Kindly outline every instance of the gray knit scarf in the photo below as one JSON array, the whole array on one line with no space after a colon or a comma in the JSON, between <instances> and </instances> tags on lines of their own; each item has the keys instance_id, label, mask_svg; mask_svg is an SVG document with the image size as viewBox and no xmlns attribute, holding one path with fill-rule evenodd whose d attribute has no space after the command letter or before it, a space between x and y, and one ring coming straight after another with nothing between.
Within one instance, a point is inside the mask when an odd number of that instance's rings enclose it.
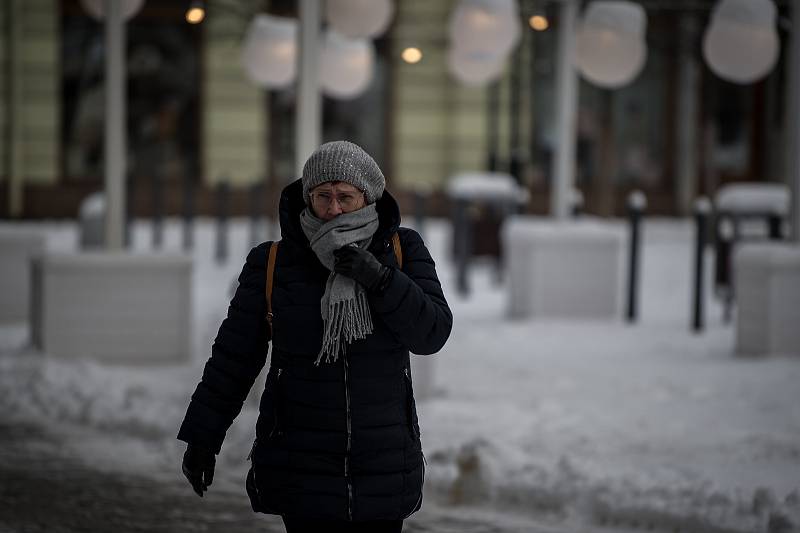
<instances>
[{"instance_id":1,"label":"gray knit scarf","mask_svg":"<svg viewBox=\"0 0 800 533\"><path fill-rule=\"evenodd\" d=\"M344 246L352 245L365 248L369 245L378 226L378 216L374 203L359 210L349 213L342 214L327 222L318 218L307 208L300 213L300 220L303 231L308 238L312 249L325 267L331 270L321 302L321 313L324 325L324 331L322 347L315 364L319 365L323 359L329 363L335 362L345 347L345 343L350 344L353 340L362 339L372 332L373 326L366 292L363 286L352 279L334 272L334 251Z\"/></svg>"}]
</instances>

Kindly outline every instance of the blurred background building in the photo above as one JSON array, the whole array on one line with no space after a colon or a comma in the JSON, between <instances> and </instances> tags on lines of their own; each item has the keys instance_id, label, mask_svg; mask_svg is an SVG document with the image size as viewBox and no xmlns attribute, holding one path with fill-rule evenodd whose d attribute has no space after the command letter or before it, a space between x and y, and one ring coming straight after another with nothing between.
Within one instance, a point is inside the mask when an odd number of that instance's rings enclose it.
<instances>
[{"instance_id":1,"label":"blurred background building","mask_svg":"<svg viewBox=\"0 0 800 533\"><path fill-rule=\"evenodd\" d=\"M469 86L456 79L447 67L448 23L457 1L402 0L394 3L394 15L387 30L374 39L374 75L365 92L349 99L323 97L322 141L345 138L360 144L377 159L405 210L411 211L412 192L430 194L429 210L441 214L449 212L444 186L460 171L497 170L509 172L530 191L528 212L547 213L556 139L555 95L560 3L541 0L519 1L521 34L497 81ZM580 79L576 184L584 194L586 212L607 216L624 212L626 195L635 188L647 193L650 214L687 215L696 195L712 195L722 184L741 181L786 182L785 162L786 102L790 1L777 1L780 50L777 62L767 76L747 85L721 80L702 60L702 40L715 0L640 0L647 13L647 56L643 70L630 84L610 91ZM213 188L222 181L231 184L231 213L246 214L251 184L264 183L263 200L272 214L280 188L295 176L295 84L269 91L250 81L239 58L248 25L257 12L296 18L299 9L295 0L210 0L204 3L205 17L198 25L186 22L190 0L147 1L127 23L128 204L132 216L150 215L158 189L165 214L178 214L189 195L198 215L214 210ZM0 99L0 218L76 217L82 199L103 188L103 25L77 0L5 0L0 11ZM422 59L407 54L408 48L417 48Z\"/></svg>"}]
</instances>

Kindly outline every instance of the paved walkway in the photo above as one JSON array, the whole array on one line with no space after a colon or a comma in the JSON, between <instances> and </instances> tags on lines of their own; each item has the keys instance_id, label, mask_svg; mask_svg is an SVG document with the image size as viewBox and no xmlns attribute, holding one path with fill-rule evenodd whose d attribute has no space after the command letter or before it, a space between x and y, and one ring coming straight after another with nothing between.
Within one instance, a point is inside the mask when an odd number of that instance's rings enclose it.
<instances>
[{"instance_id":1,"label":"paved walkway","mask_svg":"<svg viewBox=\"0 0 800 533\"><path fill-rule=\"evenodd\" d=\"M77 457L71 455L58 439L34 427L9 424L0 420L0 533L148 532L155 533L223 532L228 533L284 533L280 518L254 514L242 493L215 482L211 496L199 499L180 476L163 480L95 470ZM537 533L555 533L556 530L532 528L530 524L512 527L497 525L495 519L462 516L457 508L444 512L427 503L422 511L406 522L404 533Z\"/></svg>"}]
</instances>

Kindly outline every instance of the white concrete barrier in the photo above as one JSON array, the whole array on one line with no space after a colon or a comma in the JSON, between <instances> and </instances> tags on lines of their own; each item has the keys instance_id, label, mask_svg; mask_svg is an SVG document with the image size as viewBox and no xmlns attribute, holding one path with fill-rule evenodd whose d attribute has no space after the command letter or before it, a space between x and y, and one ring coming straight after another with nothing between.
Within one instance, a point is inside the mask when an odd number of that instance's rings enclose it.
<instances>
[{"instance_id":1,"label":"white concrete barrier","mask_svg":"<svg viewBox=\"0 0 800 533\"><path fill-rule=\"evenodd\" d=\"M45 246L45 237L43 233L30 229L10 227L1 227L0 232L0 322L24 322L29 318L30 264L31 258L44 252Z\"/></svg>"},{"instance_id":2,"label":"white concrete barrier","mask_svg":"<svg viewBox=\"0 0 800 533\"><path fill-rule=\"evenodd\" d=\"M583 318L621 318L623 279L623 244L626 236L623 228L595 219L582 219L578 221L556 221L538 217L516 216L509 218L503 228L503 244L508 272L508 313L512 318L533 317Z\"/></svg>"},{"instance_id":3,"label":"white concrete barrier","mask_svg":"<svg viewBox=\"0 0 800 533\"><path fill-rule=\"evenodd\" d=\"M31 319L33 343L47 354L62 357L89 357L111 362L149 362L186 360L190 356L191 293L192 259L183 255L140 255L123 252L88 252L76 253L45 254L34 261Z\"/></svg>"},{"instance_id":4,"label":"white concrete barrier","mask_svg":"<svg viewBox=\"0 0 800 533\"><path fill-rule=\"evenodd\" d=\"M738 247L734 257L734 280L737 297L736 340L736 352L743 355L786 354L800 355L800 245L771 242L744 243Z\"/></svg>"}]
</instances>

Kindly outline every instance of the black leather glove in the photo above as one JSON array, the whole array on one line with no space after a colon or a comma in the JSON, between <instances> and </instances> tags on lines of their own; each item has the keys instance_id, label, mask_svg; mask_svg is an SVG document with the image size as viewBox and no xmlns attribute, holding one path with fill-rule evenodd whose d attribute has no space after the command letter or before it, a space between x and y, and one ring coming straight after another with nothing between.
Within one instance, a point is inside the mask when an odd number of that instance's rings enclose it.
<instances>
[{"instance_id":1,"label":"black leather glove","mask_svg":"<svg viewBox=\"0 0 800 533\"><path fill-rule=\"evenodd\" d=\"M362 285L369 291L374 291L380 287L390 271L390 269L380 263L374 255L365 249L355 246L345 246L334 251L334 271L339 274L349 277L353 279Z\"/></svg>"},{"instance_id":2,"label":"black leather glove","mask_svg":"<svg viewBox=\"0 0 800 533\"><path fill-rule=\"evenodd\" d=\"M215 454L211 451L195 445L188 444L182 463L182 471L198 496L202 497L204 492L212 484L215 466Z\"/></svg>"}]
</instances>

